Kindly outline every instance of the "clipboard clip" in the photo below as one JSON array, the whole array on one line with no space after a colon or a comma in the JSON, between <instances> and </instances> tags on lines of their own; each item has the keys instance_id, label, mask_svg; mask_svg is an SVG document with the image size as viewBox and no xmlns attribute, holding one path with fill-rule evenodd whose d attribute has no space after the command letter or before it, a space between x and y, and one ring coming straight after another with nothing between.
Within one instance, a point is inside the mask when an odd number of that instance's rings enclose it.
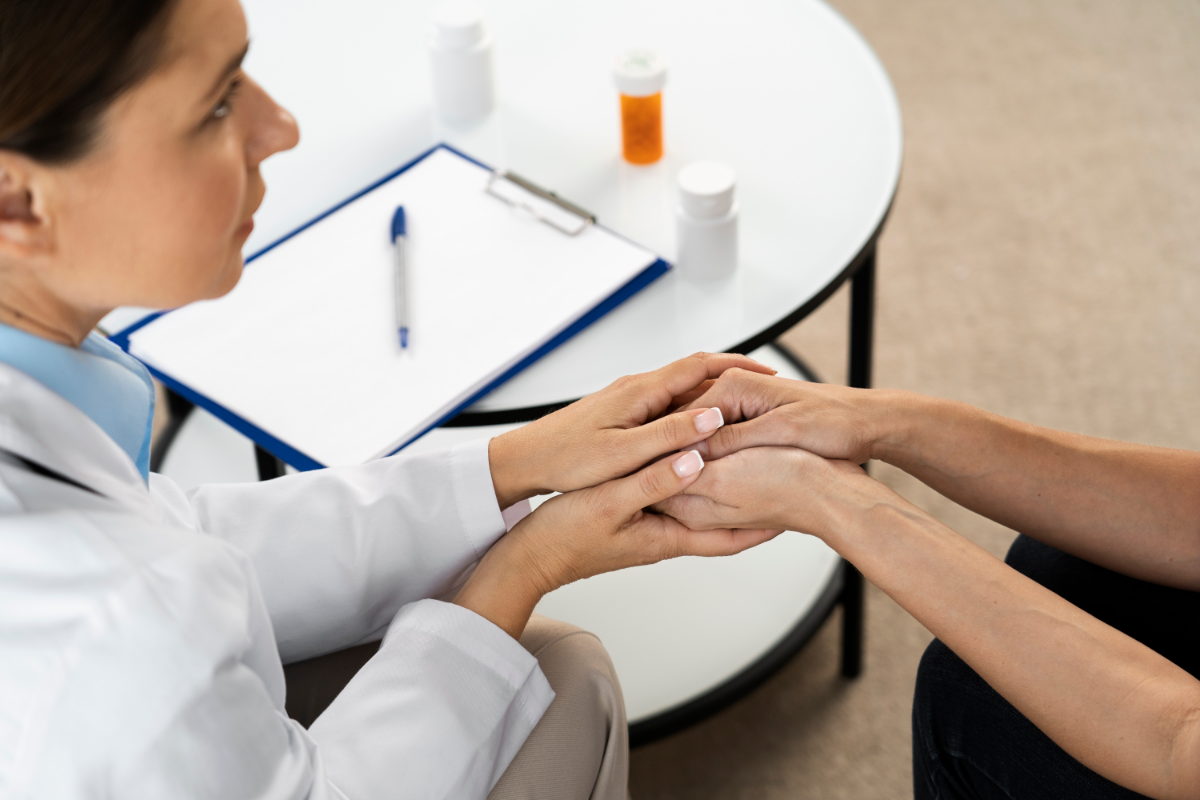
<instances>
[{"instance_id":1,"label":"clipboard clip","mask_svg":"<svg viewBox=\"0 0 1200 800\"><path fill-rule=\"evenodd\" d=\"M540 221L570 236L575 236L596 223L595 215L543 188L511 172L497 172L491 172L485 187L485 192L516 208L521 209Z\"/></svg>"}]
</instances>

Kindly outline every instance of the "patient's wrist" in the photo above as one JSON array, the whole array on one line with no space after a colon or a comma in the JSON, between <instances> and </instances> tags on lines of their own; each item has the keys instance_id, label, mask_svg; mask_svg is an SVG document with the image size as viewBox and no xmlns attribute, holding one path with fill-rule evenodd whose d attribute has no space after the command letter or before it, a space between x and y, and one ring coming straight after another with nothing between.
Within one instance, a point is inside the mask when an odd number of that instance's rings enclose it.
<instances>
[{"instance_id":1,"label":"patient's wrist","mask_svg":"<svg viewBox=\"0 0 1200 800\"><path fill-rule=\"evenodd\" d=\"M882 530L890 527L890 521L897 514L908 516L913 512L922 513L886 485L862 473L861 477L840 483L841 490L822 494L819 516L821 530L812 533L844 557L848 557L876 537L893 535L890 530Z\"/></svg>"},{"instance_id":2,"label":"patient's wrist","mask_svg":"<svg viewBox=\"0 0 1200 800\"><path fill-rule=\"evenodd\" d=\"M923 444L929 437L930 426L938 424L936 400L911 392L895 390L880 390L872 393L873 408L871 414L873 425L873 438L870 450L871 458L899 466L917 456Z\"/></svg>"}]
</instances>

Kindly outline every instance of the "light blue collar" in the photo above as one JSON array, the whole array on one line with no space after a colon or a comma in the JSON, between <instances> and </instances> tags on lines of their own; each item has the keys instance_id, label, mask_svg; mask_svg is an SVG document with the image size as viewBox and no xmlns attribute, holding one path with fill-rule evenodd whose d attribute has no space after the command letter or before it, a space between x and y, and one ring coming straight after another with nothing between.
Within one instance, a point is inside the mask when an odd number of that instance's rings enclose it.
<instances>
[{"instance_id":1,"label":"light blue collar","mask_svg":"<svg viewBox=\"0 0 1200 800\"><path fill-rule=\"evenodd\" d=\"M155 405L155 391L150 375L144 366L103 337L95 333L90 334L78 349L55 343L0 323L0 361L25 373L73 404L95 422L127 454L148 482L151 430Z\"/></svg>"}]
</instances>

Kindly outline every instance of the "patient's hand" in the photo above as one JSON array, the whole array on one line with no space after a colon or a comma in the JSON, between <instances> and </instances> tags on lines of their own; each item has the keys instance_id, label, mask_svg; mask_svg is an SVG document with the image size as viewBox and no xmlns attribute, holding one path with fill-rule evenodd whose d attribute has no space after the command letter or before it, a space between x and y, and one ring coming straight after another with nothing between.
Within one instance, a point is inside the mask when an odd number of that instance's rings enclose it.
<instances>
[{"instance_id":1,"label":"patient's hand","mask_svg":"<svg viewBox=\"0 0 1200 800\"><path fill-rule=\"evenodd\" d=\"M695 533L673 518L644 510L692 484L705 464L696 452L686 452L657 462L632 475L552 498L522 520L490 549L453 602L482 615L518 639L536 604L544 594L568 583L601 573L686 555L716 556L733 554L774 537L780 530L708 530Z\"/></svg>"},{"instance_id":2,"label":"patient's hand","mask_svg":"<svg viewBox=\"0 0 1200 800\"><path fill-rule=\"evenodd\" d=\"M874 456L874 450L886 435L893 420L892 410L904 402L907 393L858 389L779 378L734 368L724 373L701 395L687 404L686 409L719 407L728 424L706 441L700 442L694 447L710 461L746 448L777 445L798 447L827 458L863 463Z\"/></svg>"},{"instance_id":3,"label":"patient's hand","mask_svg":"<svg viewBox=\"0 0 1200 800\"><path fill-rule=\"evenodd\" d=\"M693 402L688 410L673 415L664 413L696 394L707 382L734 367L746 374L773 374L773 370L746 357L733 354L696 354L652 372L621 378L608 387L544 418L492 440L489 449L493 481L501 508L537 494L574 491L629 474L661 456L691 446L711 436L723 423L720 413Z\"/></svg>"},{"instance_id":4,"label":"patient's hand","mask_svg":"<svg viewBox=\"0 0 1200 800\"><path fill-rule=\"evenodd\" d=\"M656 503L652 510L673 517L695 531L732 528L796 530L826 539L836 532L848 513L862 513L883 497L891 495L891 490L871 478L854 462L843 460L830 460L793 447L751 447L708 462L701 476L678 494Z\"/></svg>"}]
</instances>

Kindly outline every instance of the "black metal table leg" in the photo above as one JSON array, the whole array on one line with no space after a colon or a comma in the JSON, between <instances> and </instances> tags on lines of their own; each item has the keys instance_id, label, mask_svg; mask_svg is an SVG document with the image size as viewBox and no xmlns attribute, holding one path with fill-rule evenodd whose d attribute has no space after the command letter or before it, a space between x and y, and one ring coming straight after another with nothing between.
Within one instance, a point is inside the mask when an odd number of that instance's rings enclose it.
<instances>
[{"instance_id":1,"label":"black metal table leg","mask_svg":"<svg viewBox=\"0 0 1200 800\"><path fill-rule=\"evenodd\" d=\"M858 388L871 387L875 306L876 253L873 248L866 256L864 262L851 280L849 362L848 377L850 386ZM843 584L842 651L841 672L844 677L852 678L860 676L862 669L864 640L865 586L861 573L850 563L846 561Z\"/></svg>"},{"instance_id":2,"label":"black metal table leg","mask_svg":"<svg viewBox=\"0 0 1200 800\"><path fill-rule=\"evenodd\" d=\"M255 453L258 473L260 482L283 476L285 473L285 466L283 462L257 444L255 446Z\"/></svg>"},{"instance_id":3,"label":"black metal table leg","mask_svg":"<svg viewBox=\"0 0 1200 800\"><path fill-rule=\"evenodd\" d=\"M862 668L864 641L864 624L865 586L862 574L848 561L843 561L843 584L841 602L843 614L842 619L842 637L841 674L847 678L856 678L861 674Z\"/></svg>"}]
</instances>

